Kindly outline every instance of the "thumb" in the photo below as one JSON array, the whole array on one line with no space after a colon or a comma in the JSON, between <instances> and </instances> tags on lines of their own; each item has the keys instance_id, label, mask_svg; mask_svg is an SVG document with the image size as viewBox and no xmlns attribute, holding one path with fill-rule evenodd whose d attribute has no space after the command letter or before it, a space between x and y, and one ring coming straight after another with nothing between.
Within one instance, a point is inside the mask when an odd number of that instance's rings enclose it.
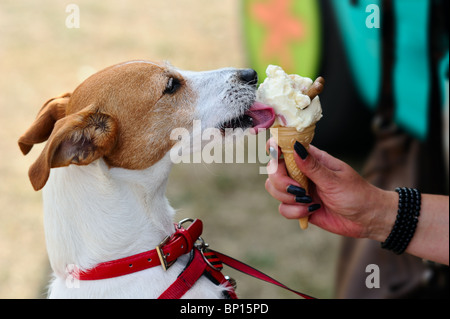
<instances>
[{"instance_id":1,"label":"thumb","mask_svg":"<svg viewBox=\"0 0 450 319\"><path fill-rule=\"evenodd\" d=\"M300 142L296 142L294 147L296 155L294 156L296 164L301 171L315 184L320 187L320 185L328 183L331 180L335 178L335 171L340 170L338 163L334 161L335 159L327 153L322 151L318 149L313 146L310 146L310 152L308 152L304 146Z\"/></svg>"}]
</instances>

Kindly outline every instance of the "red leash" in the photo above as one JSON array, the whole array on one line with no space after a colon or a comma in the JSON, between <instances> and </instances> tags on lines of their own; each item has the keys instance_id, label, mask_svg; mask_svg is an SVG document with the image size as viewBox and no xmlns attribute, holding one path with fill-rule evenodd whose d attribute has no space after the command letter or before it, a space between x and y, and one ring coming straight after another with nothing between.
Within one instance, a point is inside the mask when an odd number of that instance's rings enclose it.
<instances>
[{"instance_id":1,"label":"red leash","mask_svg":"<svg viewBox=\"0 0 450 319\"><path fill-rule=\"evenodd\" d=\"M95 267L85 271L75 270L70 274L75 278L81 280L99 280L123 276L157 266L162 266L165 271L181 256L191 252L191 260L183 271L176 280L158 299L179 299L204 275L213 282L218 285L220 284L226 286L225 296L233 299L237 299L233 286L227 278L221 272L223 263L243 273L275 285L290 291L306 299L315 299L310 296L292 289L250 266L228 256L213 250L207 249L208 245L203 240L200 236L203 229L203 225L201 220L185 219L176 225L174 234L165 238L156 249L120 259L99 264ZM193 223L185 230L182 225L187 222ZM201 244L196 244L199 240Z\"/></svg>"},{"instance_id":2,"label":"red leash","mask_svg":"<svg viewBox=\"0 0 450 319\"><path fill-rule=\"evenodd\" d=\"M298 295L306 299L315 299L315 298L303 293L294 290L288 287L269 276L252 267L233 258L223 254L216 251L212 251L221 259L221 261L225 264L232 268L233 268L243 273L258 279L280 287Z\"/></svg>"}]
</instances>

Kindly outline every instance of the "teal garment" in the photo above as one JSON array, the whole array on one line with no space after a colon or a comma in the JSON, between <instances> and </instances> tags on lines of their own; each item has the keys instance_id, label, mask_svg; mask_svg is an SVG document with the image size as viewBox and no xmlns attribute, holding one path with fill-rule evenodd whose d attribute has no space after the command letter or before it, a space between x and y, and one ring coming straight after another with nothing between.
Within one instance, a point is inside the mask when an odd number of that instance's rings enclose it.
<instances>
[{"instance_id":1,"label":"teal garment","mask_svg":"<svg viewBox=\"0 0 450 319\"><path fill-rule=\"evenodd\" d=\"M393 69L393 90L395 106L395 119L396 123L419 139L423 140L427 139L431 78L430 61L428 52L429 44L429 30L430 2L426 0L393 0L395 31L395 61ZM381 29L367 27L366 22L371 12L366 12L367 6L374 4L380 6L380 15L383 11L380 0L359 0L356 5L349 0L332 0L338 23L341 29L345 46L357 87L366 103L373 109L377 106L381 84Z\"/></svg>"},{"instance_id":2,"label":"teal garment","mask_svg":"<svg viewBox=\"0 0 450 319\"><path fill-rule=\"evenodd\" d=\"M440 79L441 87L441 93L442 97L441 97L443 109L448 108L449 102L449 79L448 75L449 69L449 52L448 50L445 56L442 60L440 64L439 81Z\"/></svg>"},{"instance_id":3,"label":"teal garment","mask_svg":"<svg viewBox=\"0 0 450 319\"><path fill-rule=\"evenodd\" d=\"M371 109L375 109L377 104L381 86L381 33L379 28L368 28L365 23L370 13L366 13L367 6L374 4L380 6L381 0L359 0L357 5L352 5L350 0L332 0L333 5L344 43L354 79L358 90L364 100Z\"/></svg>"},{"instance_id":4,"label":"teal garment","mask_svg":"<svg viewBox=\"0 0 450 319\"><path fill-rule=\"evenodd\" d=\"M394 86L396 111L395 116L396 122L420 139L425 140L427 136L428 128L428 114L430 97L431 73L429 62L428 45L429 41L428 30L430 11L430 2L427 0L393 0L395 12L396 29L396 62L394 68Z\"/></svg>"}]
</instances>

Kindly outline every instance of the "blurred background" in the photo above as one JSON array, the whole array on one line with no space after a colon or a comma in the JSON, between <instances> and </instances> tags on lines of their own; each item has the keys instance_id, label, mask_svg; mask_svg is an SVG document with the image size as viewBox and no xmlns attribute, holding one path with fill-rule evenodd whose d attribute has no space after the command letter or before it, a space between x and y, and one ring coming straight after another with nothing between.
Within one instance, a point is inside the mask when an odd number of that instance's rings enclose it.
<instances>
[{"instance_id":1,"label":"blurred background","mask_svg":"<svg viewBox=\"0 0 450 319\"><path fill-rule=\"evenodd\" d=\"M73 91L87 76L110 65L133 59L167 60L180 69L205 70L225 67L256 68L263 81L265 67L270 63L282 65L289 72L311 77L323 74L328 84L322 98L324 118L319 124L314 144L343 159L359 170L373 143L370 128L371 111L364 108L349 71L340 35L328 1L304 0L200 0L70 1L48 0L1 0L0 5L0 163L0 298L44 298L50 272L45 246L41 193L33 191L27 175L28 169L43 147L35 147L27 157L22 156L16 142L33 121L39 109L46 100L67 91ZM296 221L285 220L278 214L278 203L263 189L266 176L258 174L261 164L175 164L170 177L167 195L180 220L186 217L201 218L205 226L204 237L213 248L248 263L293 288L320 298L334 297L336 262L341 239L311 226L307 231L301 231ZM293 294L225 268L225 272L238 280L238 295L242 298L296 298ZM76 19L74 8L79 11L79 26Z\"/></svg>"}]
</instances>

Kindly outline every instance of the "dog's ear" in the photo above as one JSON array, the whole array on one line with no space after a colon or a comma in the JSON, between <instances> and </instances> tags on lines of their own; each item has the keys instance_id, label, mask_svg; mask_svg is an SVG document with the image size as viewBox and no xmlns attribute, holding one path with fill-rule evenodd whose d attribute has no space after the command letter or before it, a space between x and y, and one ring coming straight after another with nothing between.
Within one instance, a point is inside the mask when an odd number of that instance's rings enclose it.
<instances>
[{"instance_id":1,"label":"dog's ear","mask_svg":"<svg viewBox=\"0 0 450 319\"><path fill-rule=\"evenodd\" d=\"M108 154L114 147L116 143L118 127L116 121L109 115L99 112L96 107L91 105L78 112L67 116L57 121L42 152L36 161L29 169L29 176L32 184L35 190L39 190L44 187L48 179L51 168L62 167L72 164L81 165L87 165L99 158Z\"/></svg>"},{"instance_id":2,"label":"dog's ear","mask_svg":"<svg viewBox=\"0 0 450 319\"><path fill-rule=\"evenodd\" d=\"M65 93L47 101L40 110L36 119L32 125L26 132L25 134L20 137L18 143L21 150L24 155L28 154L32 148L34 144L41 143L47 140L53 129L55 122L64 117L66 112L66 108L69 102L72 93Z\"/></svg>"}]
</instances>

